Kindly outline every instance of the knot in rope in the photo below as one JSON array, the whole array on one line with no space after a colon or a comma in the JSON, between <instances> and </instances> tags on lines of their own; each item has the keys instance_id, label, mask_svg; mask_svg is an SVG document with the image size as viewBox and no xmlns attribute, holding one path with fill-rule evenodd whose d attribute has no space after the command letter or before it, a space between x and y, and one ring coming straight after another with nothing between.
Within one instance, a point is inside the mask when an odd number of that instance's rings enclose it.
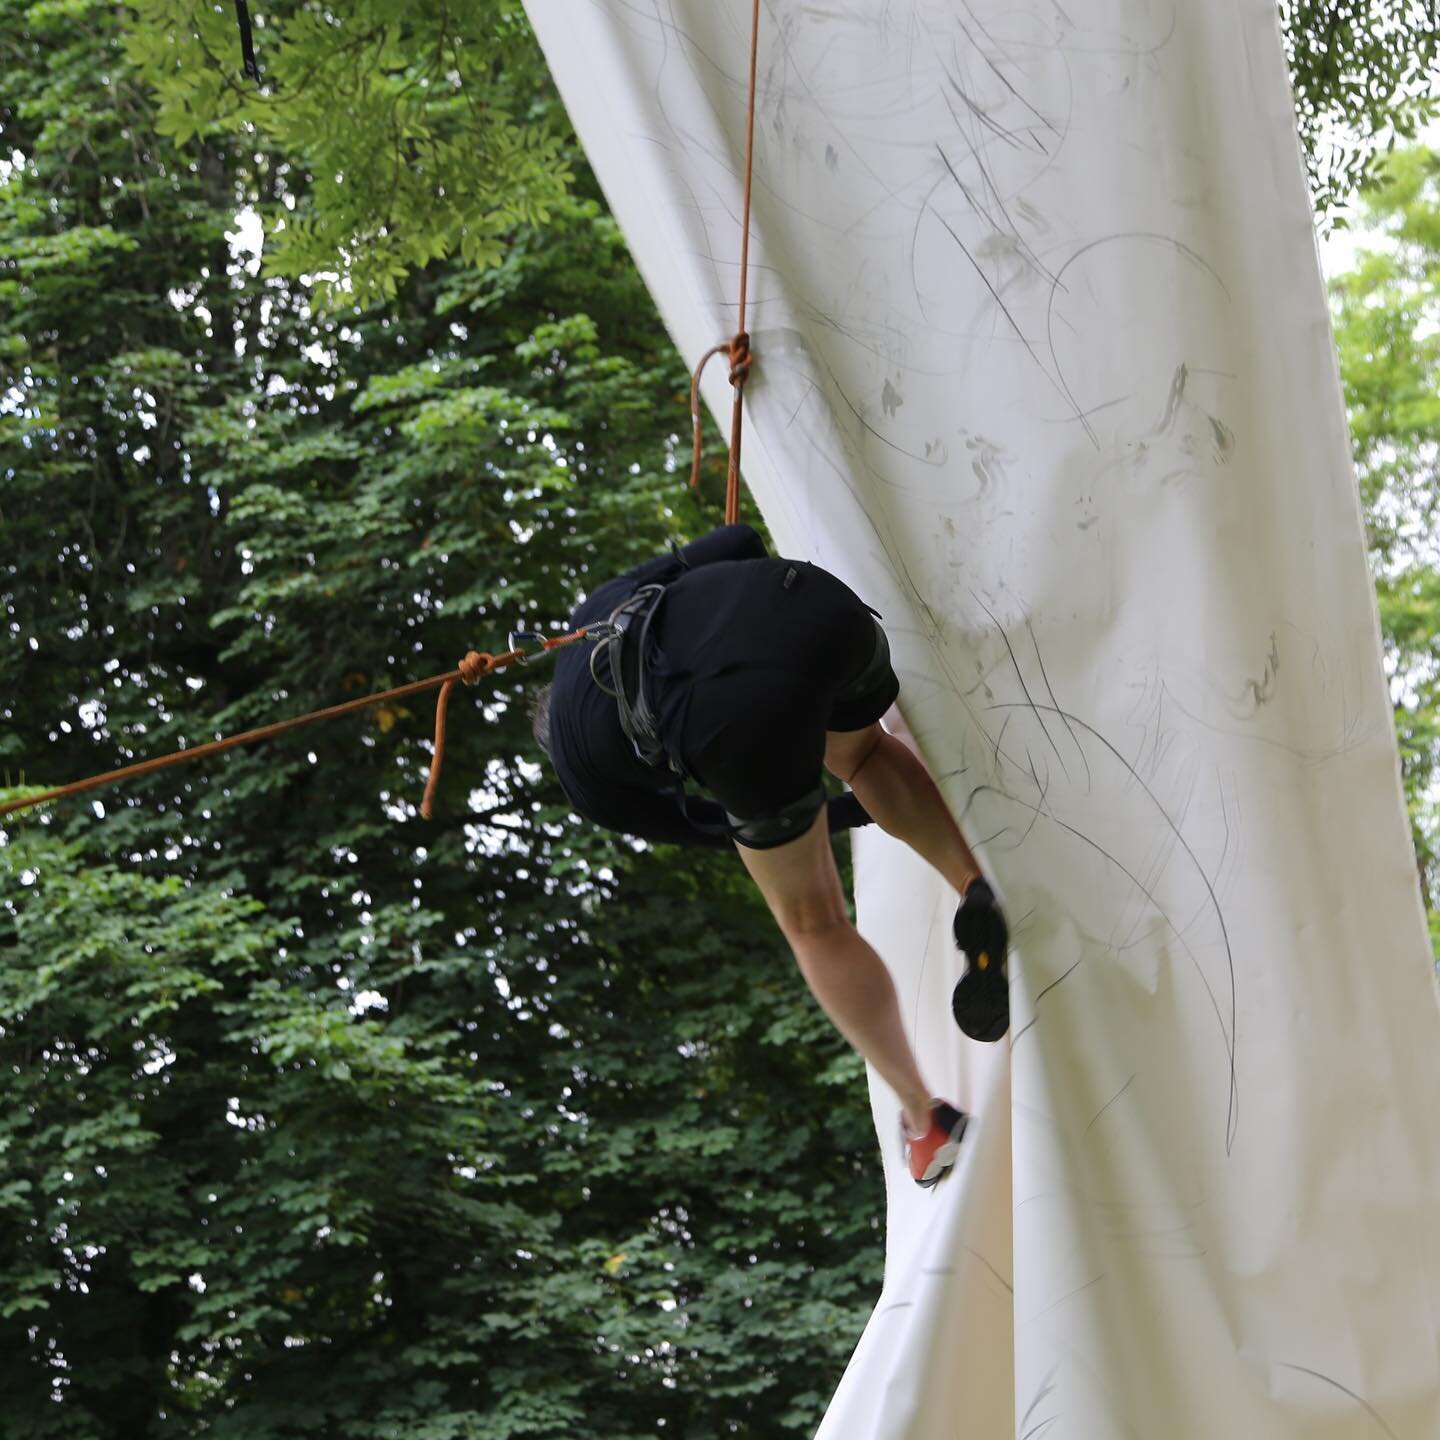
<instances>
[{"instance_id":1,"label":"knot in rope","mask_svg":"<svg viewBox=\"0 0 1440 1440\"><path fill-rule=\"evenodd\" d=\"M470 651L461 660L458 667L460 678L465 685L474 686L482 678L496 668L496 659L491 653ZM442 687L442 703L446 693Z\"/></svg>"},{"instance_id":2,"label":"knot in rope","mask_svg":"<svg viewBox=\"0 0 1440 1440\"><path fill-rule=\"evenodd\" d=\"M692 462L690 484L692 488L698 487L702 449L702 430L699 389L704 369L711 357L724 353L729 361L729 379L734 391L730 452L727 467L726 523L737 523L739 510L739 473L742 401L743 388L752 368L754 358L751 351L749 333L742 329L727 341L712 347L701 358L692 374L691 397L692 432Z\"/></svg>"},{"instance_id":3,"label":"knot in rope","mask_svg":"<svg viewBox=\"0 0 1440 1440\"><path fill-rule=\"evenodd\" d=\"M738 388L743 386L748 376L752 361L750 349L750 336L742 330L732 337L725 348L730 362L729 380L732 385Z\"/></svg>"}]
</instances>

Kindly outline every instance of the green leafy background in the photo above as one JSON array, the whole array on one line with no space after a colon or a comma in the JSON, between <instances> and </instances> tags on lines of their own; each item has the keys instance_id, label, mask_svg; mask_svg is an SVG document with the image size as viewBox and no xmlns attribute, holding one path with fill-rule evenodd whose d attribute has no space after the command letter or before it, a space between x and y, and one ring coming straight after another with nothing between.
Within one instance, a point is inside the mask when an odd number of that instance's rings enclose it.
<instances>
[{"instance_id":1,"label":"green leafy background","mask_svg":"<svg viewBox=\"0 0 1440 1440\"><path fill-rule=\"evenodd\" d=\"M523 675L456 698L438 819L415 813L429 758L429 703L396 704L7 824L0 858L0 1428L26 1440L136 1440L167 1436L443 1440L811 1434L879 1289L883 1200L860 1067L819 1014L733 856L641 848L574 824L529 735ZM243 80L231 6L0 0L0 769L13 786L51 784L450 668L467 648L564 615L588 583L718 519L723 451L711 436L699 495L683 490L686 380L566 122L516 0L255 8L263 86ZM1325 13L1283 6L1318 196L1317 124L1338 105L1350 117L1377 250L1337 286L1336 307L1424 886L1434 908L1437 593L1434 562L1438 198L1434 157L1409 151L1382 167L1386 109L1409 81L1409 51L1338 30L1354 64L1306 64ZM263 266L244 247L246 213L264 225ZM1395 6L1414 50L1434 38ZM1347 77L1363 58L1372 81L1358 100Z\"/></svg>"}]
</instances>

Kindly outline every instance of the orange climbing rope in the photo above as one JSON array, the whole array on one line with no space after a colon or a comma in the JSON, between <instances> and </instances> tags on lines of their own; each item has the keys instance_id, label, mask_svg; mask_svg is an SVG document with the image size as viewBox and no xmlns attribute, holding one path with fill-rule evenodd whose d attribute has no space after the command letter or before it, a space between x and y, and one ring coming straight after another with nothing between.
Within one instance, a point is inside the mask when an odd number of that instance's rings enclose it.
<instances>
[{"instance_id":1,"label":"orange climbing rope","mask_svg":"<svg viewBox=\"0 0 1440 1440\"><path fill-rule=\"evenodd\" d=\"M691 487L698 485L702 436L699 403L700 378L709 359L722 352L728 355L733 396L727 479L725 517L727 525L738 522L740 505L740 462L742 433L743 391L751 366L750 338L745 328L753 161L756 81L760 8L760 0L753 0L748 86L747 121L742 211L740 278L737 331L729 340L713 347L702 356L693 373L691 390L692 448Z\"/></svg>"},{"instance_id":2,"label":"orange climbing rope","mask_svg":"<svg viewBox=\"0 0 1440 1440\"><path fill-rule=\"evenodd\" d=\"M46 803L277 736L298 728L439 688L433 758L421 808L422 817L429 819L443 761L449 696L456 682L473 685L484 675L530 658L524 650L514 649L499 655L470 651L453 671L91 777L31 797L0 804L0 818ZM727 353L730 365L729 379L734 391L728 461L725 518L728 525L738 521L740 504L740 463L743 416L743 389L751 367L750 338L745 328L746 314L760 0L753 0L748 82L747 119L742 212L740 278L737 332L727 341L713 347L702 357L692 376L691 401L693 436L691 486L698 484L702 437L698 389L705 364L716 354ZM589 631L582 629L552 640L538 636L542 653L584 639ZM246 28L243 4L236 0L243 33ZM253 64L253 56L246 50L247 72Z\"/></svg>"},{"instance_id":3,"label":"orange climbing rope","mask_svg":"<svg viewBox=\"0 0 1440 1440\"><path fill-rule=\"evenodd\" d=\"M443 758L448 701L455 682L474 685L485 675L533 657L534 652L513 649L499 655L470 651L453 671L151 759L0 805L0 817L53 801L273 737L317 722L336 718L390 701L406 698L439 687L434 751L421 811L423 817L429 819ZM556 638L540 638L541 654L583 640L591 631L581 629Z\"/></svg>"}]
</instances>

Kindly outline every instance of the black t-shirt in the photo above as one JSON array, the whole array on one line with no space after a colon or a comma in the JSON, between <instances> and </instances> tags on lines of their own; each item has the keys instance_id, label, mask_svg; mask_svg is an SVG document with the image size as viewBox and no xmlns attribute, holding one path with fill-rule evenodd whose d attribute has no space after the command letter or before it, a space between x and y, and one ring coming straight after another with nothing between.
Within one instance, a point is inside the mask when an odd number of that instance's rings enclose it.
<instances>
[{"instance_id":1,"label":"black t-shirt","mask_svg":"<svg viewBox=\"0 0 1440 1440\"><path fill-rule=\"evenodd\" d=\"M665 767L651 767L641 761L620 725L615 698L594 681L591 670L593 646L585 641L558 651L550 705L550 757L562 786L578 813L603 827L658 842L730 848L725 810L712 798L683 791L677 774ZM644 584L672 584L688 571L716 563L765 559L766 552L759 534L747 525L722 526L675 552L648 560L594 590L569 618L571 630L602 621ZM830 802L831 830L869 820L854 796L848 794ZM613 688L606 654L596 657L596 674Z\"/></svg>"}]
</instances>

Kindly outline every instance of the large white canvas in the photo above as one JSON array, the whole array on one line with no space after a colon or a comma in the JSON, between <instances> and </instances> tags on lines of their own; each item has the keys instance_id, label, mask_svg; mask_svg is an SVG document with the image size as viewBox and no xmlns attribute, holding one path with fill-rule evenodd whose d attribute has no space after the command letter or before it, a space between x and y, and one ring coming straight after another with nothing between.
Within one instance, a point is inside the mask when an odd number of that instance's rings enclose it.
<instances>
[{"instance_id":1,"label":"large white canvas","mask_svg":"<svg viewBox=\"0 0 1440 1440\"><path fill-rule=\"evenodd\" d=\"M1014 929L1012 1034L997 1048L964 1042L949 1023L951 896L897 845L869 831L857 839L859 921L891 964L927 1075L979 1114L955 1177L920 1195L896 1163L894 1099L871 1082L890 1205L886 1288L820 1431L825 1440L1019 1436L1029 1440L1437 1440L1440 1416L1440 1025L1403 809L1358 504L1272 0L766 0L760 50L745 477L782 549L832 568L883 611L902 677L904 718L1002 890ZM742 0L529 0L530 14L587 151L676 341L691 359L734 329L749 4ZM713 366L706 401L727 414L729 386Z\"/></svg>"}]
</instances>

